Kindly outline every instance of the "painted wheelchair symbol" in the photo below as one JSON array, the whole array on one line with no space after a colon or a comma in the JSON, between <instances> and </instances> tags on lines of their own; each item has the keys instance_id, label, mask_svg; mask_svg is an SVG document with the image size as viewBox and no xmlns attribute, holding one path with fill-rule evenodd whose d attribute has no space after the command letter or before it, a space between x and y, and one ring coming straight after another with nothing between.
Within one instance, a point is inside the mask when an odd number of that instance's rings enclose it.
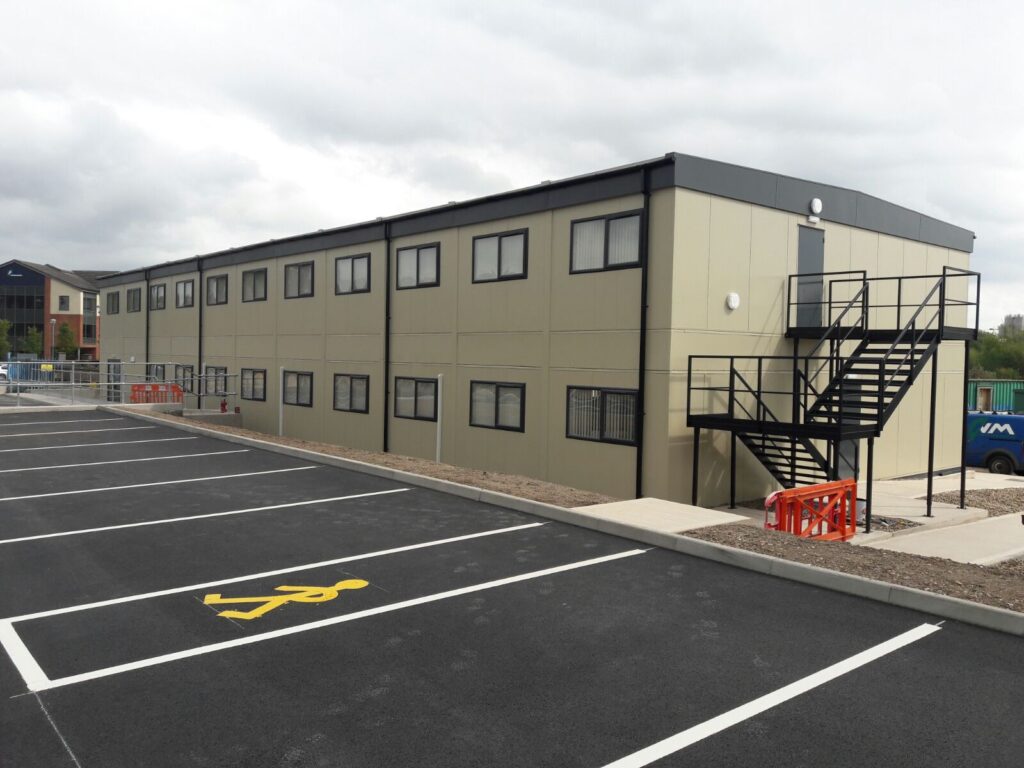
<instances>
[{"instance_id":1,"label":"painted wheelchair symbol","mask_svg":"<svg viewBox=\"0 0 1024 768\"><path fill-rule=\"evenodd\" d=\"M289 603L322 603L337 598L341 591L361 589L367 587L369 582L359 579L347 579L328 587L306 586L276 586L275 591L288 594L248 597L224 597L219 593L207 594L203 600L203 604L210 605L251 603L261 603L262 605L249 611L233 610L220 611L217 615L222 617L247 620L256 619L277 608Z\"/></svg>"}]
</instances>

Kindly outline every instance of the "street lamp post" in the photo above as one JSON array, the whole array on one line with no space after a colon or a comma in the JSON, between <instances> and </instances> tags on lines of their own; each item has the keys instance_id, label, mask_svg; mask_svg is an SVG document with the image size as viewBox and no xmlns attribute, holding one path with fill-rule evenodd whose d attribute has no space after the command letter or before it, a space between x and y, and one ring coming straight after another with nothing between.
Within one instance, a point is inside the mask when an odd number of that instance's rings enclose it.
<instances>
[{"instance_id":1,"label":"street lamp post","mask_svg":"<svg viewBox=\"0 0 1024 768\"><path fill-rule=\"evenodd\" d=\"M55 335L56 321L55 317L49 320L51 333L51 338L50 359L56 359L55 346Z\"/></svg>"}]
</instances>

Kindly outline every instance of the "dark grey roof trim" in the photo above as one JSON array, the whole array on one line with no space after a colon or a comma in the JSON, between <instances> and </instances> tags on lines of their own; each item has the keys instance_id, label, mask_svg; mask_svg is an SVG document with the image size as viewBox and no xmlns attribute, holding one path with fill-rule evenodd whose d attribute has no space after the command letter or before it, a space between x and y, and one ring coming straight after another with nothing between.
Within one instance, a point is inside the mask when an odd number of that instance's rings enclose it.
<instances>
[{"instance_id":1,"label":"dark grey roof trim","mask_svg":"<svg viewBox=\"0 0 1024 768\"><path fill-rule=\"evenodd\" d=\"M967 252L973 251L974 233L859 192L692 156L671 153L660 158L462 202L341 227L211 253L155 266L150 271L151 276L166 276L198 270L199 261L208 270L254 261L382 240L385 222L390 223L392 238L507 218L640 193L643 189L643 170L650 168L652 190L679 187L799 214L807 214L809 201L816 196L824 202L821 219ZM135 270L100 279L106 287L145 279L144 270Z\"/></svg>"}]
</instances>

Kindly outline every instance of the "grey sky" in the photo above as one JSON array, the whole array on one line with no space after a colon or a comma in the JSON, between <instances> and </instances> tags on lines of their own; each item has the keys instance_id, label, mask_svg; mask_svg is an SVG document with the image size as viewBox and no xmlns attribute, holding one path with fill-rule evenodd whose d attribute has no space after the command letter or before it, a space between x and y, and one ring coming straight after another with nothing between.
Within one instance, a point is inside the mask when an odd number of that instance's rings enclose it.
<instances>
[{"instance_id":1,"label":"grey sky","mask_svg":"<svg viewBox=\"0 0 1024 768\"><path fill-rule=\"evenodd\" d=\"M1024 59L1019 39L1024 7L1017 2L604 2L593 0L490 2L180 2L160 4L0 0L0 257L45 261L69 268L127 268L415 209L679 151L859 189L977 232L974 266L985 273L983 325L995 325L1005 312L1024 312Z\"/></svg>"}]
</instances>

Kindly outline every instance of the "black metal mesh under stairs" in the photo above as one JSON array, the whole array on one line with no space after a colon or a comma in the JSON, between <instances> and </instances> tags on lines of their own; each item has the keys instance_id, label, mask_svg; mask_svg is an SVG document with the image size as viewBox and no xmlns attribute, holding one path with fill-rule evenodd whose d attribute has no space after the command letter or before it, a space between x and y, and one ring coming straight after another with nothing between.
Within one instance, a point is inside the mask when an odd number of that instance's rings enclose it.
<instances>
[{"instance_id":1,"label":"black metal mesh under stairs","mask_svg":"<svg viewBox=\"0 0 1024 768\"><path fill-rule=\"evenodd\" d=\"M809 440L797 436L737 431L735 435L784 488L789 488L826 482L830 479L827 461Z\"/></svg>"},{"instance_id":2,"label":"black metal mesh under stairs","mask_svg":"<svg viewBox=\"0 0 1024 768\"><path fill-rule=\"evenodd\" d=\"M879 434L928 361L934 357L940 341L939 333L926 332L909 341L894 339L892 332L869 332L868 336L860 342L852 354L841 363L838 372L807 410L806 421L811 423L849 426L873 427L875 434Z\"/></svg>"}]
</instances>

